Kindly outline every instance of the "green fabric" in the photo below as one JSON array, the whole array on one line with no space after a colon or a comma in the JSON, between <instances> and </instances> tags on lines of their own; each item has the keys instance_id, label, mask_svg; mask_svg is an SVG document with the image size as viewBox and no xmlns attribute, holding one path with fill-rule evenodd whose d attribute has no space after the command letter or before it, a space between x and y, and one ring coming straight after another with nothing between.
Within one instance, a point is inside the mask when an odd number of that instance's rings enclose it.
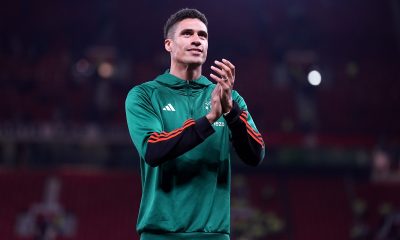
<instances>
[{"instance_id":1,"label":"green fabric","mask_svg":"<svg viewBox=\"0 0 400 240\"><path fill-rule=\"evenodd\" d=\"M184 233L197 232L230 234L230 167L229 142L230 132L223 116L213 125L215 132L202 143L179 157L154 168L145 163L144 157L146 152L147 140L151 133L164 131L168 132L178 128L189 118L196 119L203 117L209 112L211 93L215 86L208 79L203 76L193 81L186 81L178 78L166 72L153 80L134 87L129 93L126 100L126 109L128 128L133 142L140 156L140 162L142 185L142 196L137 225L137 232L165 232ZM247 110L246 104L235 90L232 96L242 109ZM176 111L168 111L164 108L170 103ZM248 119L250 124L256 129L249 114Z\"/></svg>"},{"instance_id":2,"label":"green fabric","mask_svg":"<svg viewBox=\"0 0 400 240\"><path fill-rule=\"evenodd\" d=\"M228 234L207 233L179 233L159 234L144 233L140 236L140 240L228 240L230 239Z\"/></svg>"}]
</instances>

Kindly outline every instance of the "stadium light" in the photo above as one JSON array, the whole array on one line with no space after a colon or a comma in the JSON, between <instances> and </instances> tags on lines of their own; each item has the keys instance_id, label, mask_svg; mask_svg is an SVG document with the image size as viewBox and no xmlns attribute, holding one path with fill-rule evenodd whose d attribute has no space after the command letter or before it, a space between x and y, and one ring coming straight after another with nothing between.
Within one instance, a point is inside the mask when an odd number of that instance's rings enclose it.
<instances>
[{"instance_id":1,"label":"stadium light","mask_svg":"<svg viewBox=\"0 0 400 240\"><path fill-rule=\"evenodd\" d=\"M308 81L311 85L316 86L320 85L321 81L321 75L318 71L314 70L312 71L308 74Z\"/></svg>"}]
</instances>

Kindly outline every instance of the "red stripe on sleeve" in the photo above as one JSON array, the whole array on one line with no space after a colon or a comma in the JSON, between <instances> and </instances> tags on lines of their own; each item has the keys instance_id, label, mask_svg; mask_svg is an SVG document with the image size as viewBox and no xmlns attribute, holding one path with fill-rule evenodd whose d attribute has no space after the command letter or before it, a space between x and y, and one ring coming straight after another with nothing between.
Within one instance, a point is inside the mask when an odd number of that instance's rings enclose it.
<instances>
[{"instance_id":1,"label":"red stripe on sleeve","mask_svg":"<svg viewBox=\"0 0 400 240\"><path fill-rule=\"evenodd\" d=\"M148 143L154 143L167 140L177 136L178 135L184 130L190 126L195 125L195 121L192 119L188 119L190 120L185 121L184 125L180 128L179 128L167 133L168 132L163 132L159 133L155 132L152 134L151 135L148 141Z\"/></svg>"},{"instance_id":2,"label":"red stripe on sleeve","mask_svg":"<svg viewBox=\"0 0 400 240\"><path fill-rule=\"evenodd\" d=\"M250 131L256 136L261 139L262 139L261 134L256 132L251 126L246 119L242 116L240 116L240 118L246 125L247 130Z\"/></svg>"},{"instance_id":3,"label":"red stripe on sleeve","mask_svg":"<svg viewBox=\"0 0 400 240\"><path fill-rule=\"evenodd\" d=\"M245 124L247 129L247 133L257 142L261 145L264 146L264 143L261 134L256 132L251 126L248 122L247 119L247 112L243 111L241 115L240 114L240 118Z\"/></svg>"}]
</instances>

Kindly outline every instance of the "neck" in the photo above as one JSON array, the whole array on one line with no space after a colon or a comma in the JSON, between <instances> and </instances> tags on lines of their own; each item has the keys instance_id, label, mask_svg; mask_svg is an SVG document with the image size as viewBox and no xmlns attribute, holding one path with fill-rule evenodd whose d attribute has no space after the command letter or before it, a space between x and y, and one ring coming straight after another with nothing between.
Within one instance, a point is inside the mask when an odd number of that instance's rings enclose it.
<instances>
[{"instance_id":1,"label":"neck","mask_svg":"<svg viewBox=\"0 0 400 240\"><path fill-rule=\"evenodd\" d=\"M171 63L170 71L170 75L171 74L175 76L184 80L193 80L197 79L201 76L202 70L202 69L201 65L180 64L178 63Z\"/></svg>"}]
</instances>

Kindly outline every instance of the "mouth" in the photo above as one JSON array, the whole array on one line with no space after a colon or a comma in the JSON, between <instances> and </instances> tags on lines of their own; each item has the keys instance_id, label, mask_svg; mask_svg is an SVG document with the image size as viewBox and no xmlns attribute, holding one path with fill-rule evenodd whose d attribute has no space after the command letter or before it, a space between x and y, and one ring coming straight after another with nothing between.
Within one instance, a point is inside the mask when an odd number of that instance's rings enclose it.
<instances>
[{"instance_id":1,"label":"mouth","mask_svg":"<svg viewBox=\"0 0 400 240\"><path fill-rule=\"evenodd\" d=\"M202 49L194 48L190 48L192 49L188 49L188 51L197 53L201 53L204 51Z\"/></svg>"}]
</instances>

